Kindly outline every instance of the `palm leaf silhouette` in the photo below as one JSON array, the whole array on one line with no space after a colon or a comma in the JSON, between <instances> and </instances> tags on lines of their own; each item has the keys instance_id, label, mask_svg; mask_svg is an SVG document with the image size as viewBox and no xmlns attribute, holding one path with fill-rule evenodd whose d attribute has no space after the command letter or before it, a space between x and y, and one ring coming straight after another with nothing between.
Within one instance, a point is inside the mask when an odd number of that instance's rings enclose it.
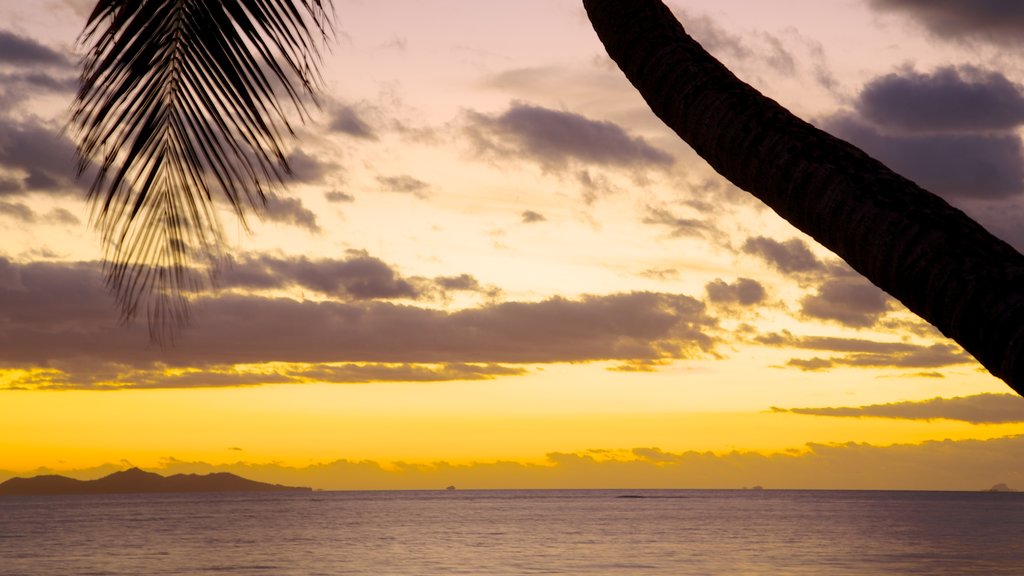
<instances>
[{"instance_id":1,"label":"palm leaf silhouette","mask_svg":"<svg viewBox=\"0 0 1024 576\"><path fill-rule=\"evenodd\" d=\"M284 150L284 135L293 135L289 114L305 120L307 103L316 103L315 91L321 83L319 45L331 31L331 0L99 0L88 20L80 41L87 47L78 95L72 109L71 124L77 143L79 175L94 167L97 171L88 194L93 209L92 222L100 230L105 246L105 274L126 322L145 310L153 340L164 340L187 321L189 296L212 278L222 257L217 205L225 200L245 227L247 214L264 209L267 197L290 173Z\"/></svg>"}]
</instances>

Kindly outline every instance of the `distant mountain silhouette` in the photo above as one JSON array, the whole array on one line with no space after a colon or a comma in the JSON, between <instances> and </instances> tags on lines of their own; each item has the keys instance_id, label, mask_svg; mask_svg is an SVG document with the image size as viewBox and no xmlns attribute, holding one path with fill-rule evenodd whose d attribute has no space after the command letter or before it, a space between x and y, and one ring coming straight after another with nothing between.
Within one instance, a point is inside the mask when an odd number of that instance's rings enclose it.
<instances>
[{"instance_id":1,"label":"distant mountain silhouette","mask_svg":"<svg viewBox=\"0 0 1024 576\"><path fill-rule=\"evenodd\" d=\"M310 491L311 488L285 486L252 481L230 473L214 473L206 475L186 474L177 474L167 477L144 471L137 467L117 472L96 480L82 481L58 475L44 475L27 478L12 478L0 484L0 496L11 495L115 494L124 493L164 493Z\"/></svg>"}]
</instances>

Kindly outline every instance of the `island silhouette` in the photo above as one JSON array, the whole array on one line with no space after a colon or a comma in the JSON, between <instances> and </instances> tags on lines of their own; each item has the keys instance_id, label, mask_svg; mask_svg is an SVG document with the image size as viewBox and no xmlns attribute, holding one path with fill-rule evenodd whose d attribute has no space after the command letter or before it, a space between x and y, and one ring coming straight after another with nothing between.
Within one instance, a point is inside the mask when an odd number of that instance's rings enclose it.
<instances>
[{"instance_id":1,"label":"island silhouette","mask_svg":"<svg viewBox=\"0 0 1024 576\"><path fill-rule=\"evenodd\" d=\"M170 493L231 492L312 491L310 487L292 487L255 481L224 472L203 475L193 474L178 474L166 476L144 471L136 467L93 480L84 481L58 475L43 475L27 478L15 477L0 484L0 496L55 495Z\"/></svg>"}]
</instances>

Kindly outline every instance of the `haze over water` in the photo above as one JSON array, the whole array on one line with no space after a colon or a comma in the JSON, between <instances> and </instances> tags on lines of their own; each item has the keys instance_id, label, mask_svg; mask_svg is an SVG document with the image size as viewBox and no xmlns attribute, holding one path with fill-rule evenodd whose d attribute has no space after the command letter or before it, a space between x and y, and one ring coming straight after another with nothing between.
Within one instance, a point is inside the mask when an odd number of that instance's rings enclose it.
<instances>
[{"instance_id":1,"label":"haze over water","mask_svg":"<svg viewBox=\"0 0 1024 576\"><path fill-rule=\"evenodd\" d=\"M1019 574L1024 556L1024 494L1009 493L788 491L598 491L321 492L298 494L129 495L70 497L12 497L0 499L0 575L95 574L703 574L851 575L856 574Z\"/></svg>"}]
</instances>

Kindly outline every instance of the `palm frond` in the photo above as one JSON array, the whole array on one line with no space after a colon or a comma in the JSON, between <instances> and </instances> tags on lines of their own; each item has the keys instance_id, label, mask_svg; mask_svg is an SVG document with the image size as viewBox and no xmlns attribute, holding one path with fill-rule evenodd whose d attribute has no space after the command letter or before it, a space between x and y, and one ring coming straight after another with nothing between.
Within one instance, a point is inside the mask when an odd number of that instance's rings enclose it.
<instances>
[{"instance_id":1,"label":"palm frond","mask_svg":"<svg viewBox=\"0 0 1024 576\"><path fill-rule=\"evenodd\" d=\"M316 89L321 85L319 45L332 32L330 0L98 0L80 39L86 50L78 95L72 109L71 124L77 143L79 175L94 166L97 172L88 194L93 210L93 222L104 240L107 281L127 322L145 310L154 340L170 336L187 321L189 294L203 287L222 259L222 238L216 204L224 199L245 227L247 215L262 210L268 196L290 173L284 150L286 136L293 134L289 115L307 119L307 102L316 103Z\"/></svg>"}]
</instances>

